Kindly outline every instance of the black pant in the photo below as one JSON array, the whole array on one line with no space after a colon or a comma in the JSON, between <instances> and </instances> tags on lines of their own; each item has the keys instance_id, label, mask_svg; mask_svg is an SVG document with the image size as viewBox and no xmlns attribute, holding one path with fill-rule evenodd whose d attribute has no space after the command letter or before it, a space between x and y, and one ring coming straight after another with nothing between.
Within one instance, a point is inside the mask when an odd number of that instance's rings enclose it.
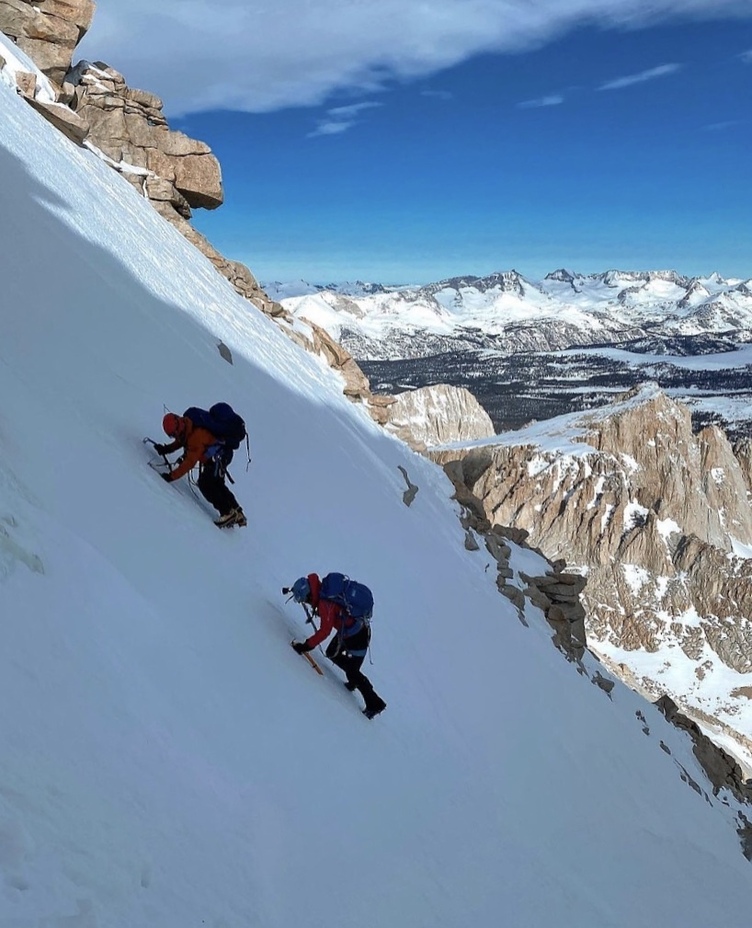
<instances>
[{"instance_id":1,"label":"black pant","mask_svg":"<svg viewBox=\"0 0 752 928\"><path fill-rule=\"evenodd\" d=\"M360 670L366 655L352 655L348 649L359 651L367 649L370 637L369 629L365 627L360 631L351 637L340 640L339 633L331 640L325 652L327 657L346 674L347 682L360 692L364 699L366 709L380 711L386 706L385 702L376 694L370 681Z\"/></svg>"},{"instance_id":2,"label":"black pant","mask_svg":"<svg viewBox=\"0 0 752 928\"><path fill-rule=\"evenodd\" d=\"M201 465L197 485L203 496L222 516L239 507L236 499L225 483L224 468L217 466L216 462L211 461L206 464Z\"/></svg>"}]
</instances>

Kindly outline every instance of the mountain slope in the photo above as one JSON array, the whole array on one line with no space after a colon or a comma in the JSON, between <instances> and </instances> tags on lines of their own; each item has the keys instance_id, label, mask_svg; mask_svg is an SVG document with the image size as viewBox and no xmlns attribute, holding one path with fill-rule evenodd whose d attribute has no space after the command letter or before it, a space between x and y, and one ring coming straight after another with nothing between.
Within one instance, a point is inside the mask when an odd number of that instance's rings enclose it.
<instances>
[{"instance_id":1,"label":"mountain slope","mask_svg":"<svg viewBox=\"0 0 752 928\"><path fill-rule=\"evenodd\" d=\"M387 436L343 396L336 376L247 303L114 172L64 140L4 86L0 86L0 292L0 614L3 620L0 792L0 923L74 928L352 926L541 926L677 924L746 926L752 871L740 852L734 799L712 795L687 741L650 706L618 684L609 698L588 679L596 667L589 657L579 674L551 646L545 624L522 625L513 606L497 594L484 553L467 551L448 483L439 470ZM342 569L370 584L377 598L371 676L390 708L371 724L331 674L320 680L287 646L302 630L300 610L282 604L279 588L310 569ZM246 473L239 456L232 468L250 526L241 532L219 533L186 484L167 488L146 465L142 435L157 437L163 402L175 410L220 399L232 402L249 423L253 461ZM403 505L401 465L420 489L410 509ZM233 352L232 366L216 350L219 340Z\"/></svg>"}]
</instances>

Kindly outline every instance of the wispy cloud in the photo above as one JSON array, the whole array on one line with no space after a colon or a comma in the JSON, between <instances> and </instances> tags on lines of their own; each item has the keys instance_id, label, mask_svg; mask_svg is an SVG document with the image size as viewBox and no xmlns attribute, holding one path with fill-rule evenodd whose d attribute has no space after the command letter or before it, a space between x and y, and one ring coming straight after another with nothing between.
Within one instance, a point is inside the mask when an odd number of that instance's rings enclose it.
<instances>
[{"instance_id":1,"label":"wispy cloud","mask_svg":"<svg viewBox=\"0 0 752 928\"><path fill-rule=\"evenodd\" d=\"M713 132L718 131L722 131L742 124L742 120L728 120L709 124L703 127L705 131L709 131Z\"/></svg>"},{"instance_id":2,"label":"wispy cloud","mask_svg":"<svg viewBox=\"0 0 752 928\"><path fill-rule=\"evenodd\" d=\"M580 25L596 23L602 28L637 28L672 19L732 16L749 22L752 16L751 0L465 0L380 0L370 3L347 0L287 0L283 3L250 3L246 0L223 0L220 5L203 0L98 0L93 24L78 51L80 56L105 61L122 71L132 86L149 88L165 100L168 116L219 108L266 112L293 106L316 106L325 103L335 93L373 93L395 81L429 77L482 53L515 53L544 45Z\"/></svg>"},{"instance_id":3,"label":"wispy cloud","mask_svg":"<svg viewBox=\"0 0 752 928\"><path fill-rule=\"evenodd\" d=\"M746 63L752 63L752 48L740 54L739 57Z\"/></svg>"},{"instance_id":4,"label":"wispy cloud","mask_svg":"<svg viewBox=\"0 0 752 928\"><path fill-rule=\"evenodd\" d=\"M432 90L422 90L420 93L422 96L444 100L449 100L454 98L454 94L449 91L443 90Z\"/></svg>"},{"instance_id":5,"label":"wispy cloud","mask_svg":"<svg viewBox=\"0 0 752 928\"><path fill-rule=\"evenodd\" d=\"M321 136L341 134L349 129L357 123L359 114L365 110L383 105L379 102L373 101L367 101L354 104L331 108L327 112L325 118L321 119L316 127L307 137L312 138Z\"/></svg>"},{"instance_id":6,"label":"wispy cloud","mask_svg":"<svg viewBox=\"0 0 752 928\"><path fill-rule=\"evenodd\" d=\"M381 106L382 104L376 101L365 101L359 103L336 107L328 110L328 115L347 120L352 120L362 111L368 109Z\"/></svg>"},{"instance_id":7,"label":"wispy cloud","mask_svg":"<svg viewBox=\"0 0 752 928\"><path fill-rule=\"evenodd\" d=\"M322 136L340 134L344 132L352 126L355 122L337 121L332 120L330 121L323 121L318 124L315 130L307 134L306 138L314 138L318 136Z\"/></svg>"},{"instance_id":8,"label":"wispy cloud","mask_svg":"<svg viewBox=\"0 0 752 928\"><path fill-rule=\"evenodd\" d=\"M539 98L521 102L517 104L517 108L534 108L547 107L559 105L564 102L564 97L559 94L553 94Z\"/></svg>"},{"instance_id":9,"label":"wispy cloud","mask_svg":"<svg viewBox=\"0 0 752 928\"><path fill-rule=\"evenodd\" d=\"M601 85L598 90L612 90L619 89L659 78L676 72L683 66L675 63L661 65L632 75L626 76L609 81Z\"/></svg>"}]
</instances>

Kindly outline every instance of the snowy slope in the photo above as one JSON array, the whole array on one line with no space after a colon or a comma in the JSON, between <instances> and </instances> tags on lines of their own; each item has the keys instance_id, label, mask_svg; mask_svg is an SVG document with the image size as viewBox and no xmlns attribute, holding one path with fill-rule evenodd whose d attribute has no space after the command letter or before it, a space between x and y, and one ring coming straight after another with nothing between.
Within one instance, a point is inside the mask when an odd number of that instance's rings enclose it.
<instances>
[{"instance_id":1,"label":"snowy slope","mask_svg":"<svg viewBox=\"0 0 752 928\"><path fill-rule=\"evenodd\" d=\"M686 741L657 712L618 683L610 698L552 648L544 624L525 628L494 586L487 555L465 551L449 485L438 470L389 437L343 398L335 374L298 348L251 306L118 175L62 138L10 90L0 85L0 614L2 618L0 756L0 926L69 928L212 928L517 926L647 925L740 928L747 925L752 869L740 852L732 803L688 788L686 776L709 789ZM282 603L279 587L310 570L342 569L373 586L377 607L371 676L390 708L370 723L332 674L320 680L287 644L302 629L300 609ZM147 467L142 435L157 437L164 404L175 410L220 399L231 401L250 423L253 463L246 474L239 458L233 468L249 528L222 534L184 484L168 487ZM399 465L421 489L408 510ZM216 351L220 338L235 354L232 367Z\"/></svg>"}]
</instances>

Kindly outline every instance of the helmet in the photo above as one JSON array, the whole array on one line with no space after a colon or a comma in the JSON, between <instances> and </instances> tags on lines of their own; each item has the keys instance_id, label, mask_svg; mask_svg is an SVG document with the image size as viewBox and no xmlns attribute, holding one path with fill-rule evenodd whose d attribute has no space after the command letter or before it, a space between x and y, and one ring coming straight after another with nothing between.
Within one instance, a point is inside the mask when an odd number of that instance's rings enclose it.
<instances>
[{"instance_id":1,"label":"helmet","mask_svg":"<svg viewBox=\"0 0 752 928\"><path fill-rule=\"evenodd\" d=\"M180 419L178 416L173 413L167 413L163 419L163 431L169 436L175 438L182 430Z\"/></svg>"},{"instance_id":2,"label":"helmet","mask_svg":"<svg viewBox=\"0 0 752 928\"><path fill-rule=\"evenodd\" d=\"M295 581L292 587L292 592L294 600L299 603L302 603L307 601L310 595L310 586L307 578L301 577Z\"/></svg>"}]
</instances>

